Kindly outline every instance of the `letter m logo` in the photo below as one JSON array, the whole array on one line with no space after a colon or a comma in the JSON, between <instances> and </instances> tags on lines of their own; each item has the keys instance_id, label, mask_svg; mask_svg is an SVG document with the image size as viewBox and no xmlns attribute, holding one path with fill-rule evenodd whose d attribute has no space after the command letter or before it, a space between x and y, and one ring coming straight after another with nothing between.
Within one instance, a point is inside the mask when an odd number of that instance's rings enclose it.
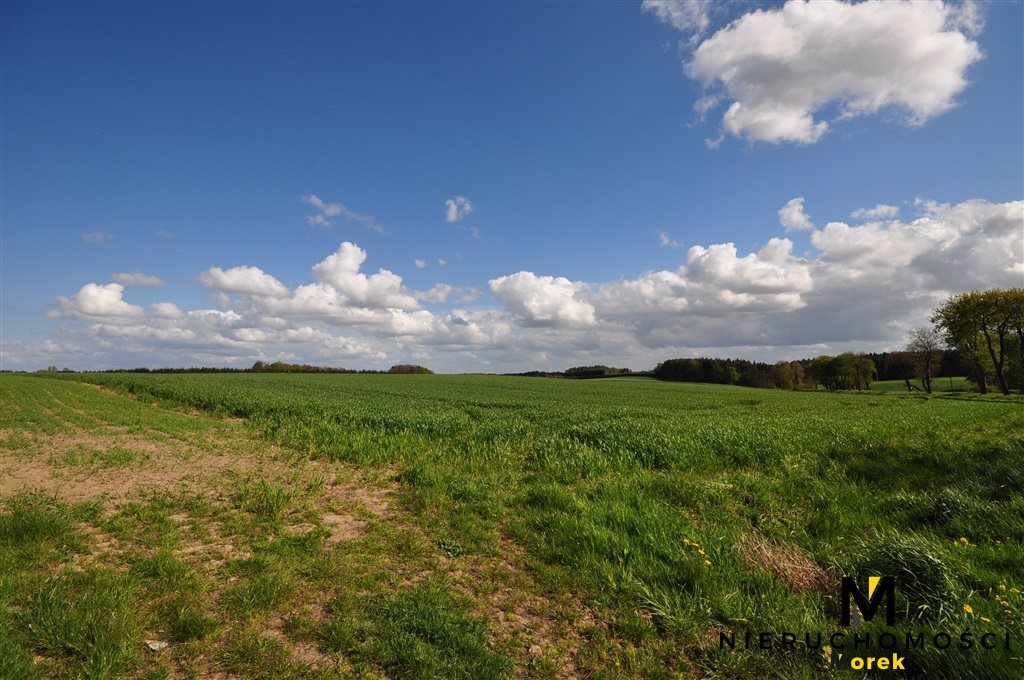
<instances>
[{"instance_id":1,"label":"letter m logo","mask_svg":"<svg viewBox=\"0 0 1024 680\"><path fill-rule=\"evenodd\" d=\"M850 626L851 620L857 625L862 621L872 621L884 597L886 604L885 617L886 625L892 626L895 622L895 580L893 576L871 576L868 580L868 593L866 597L860 590L852 577L844 576L841 583L841 599L842 608L840 622L842 626ZM856 604L856 614L852 613Z\"/></svg>"}]
</instances>

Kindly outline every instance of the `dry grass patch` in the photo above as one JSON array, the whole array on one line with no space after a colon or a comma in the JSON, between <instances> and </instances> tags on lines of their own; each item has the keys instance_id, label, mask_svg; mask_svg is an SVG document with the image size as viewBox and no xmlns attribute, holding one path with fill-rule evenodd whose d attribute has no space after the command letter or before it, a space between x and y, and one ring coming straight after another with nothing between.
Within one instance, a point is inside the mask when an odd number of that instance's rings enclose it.
<instances>
[{"instance_id":1,"label":"dry grass patch","mask_svg":"<svg viewBox=\"0 0 1024 680\"><path fill-rule=\"evenodd\" d=\"M754 534L746 537L740 542L739 549L742 556L748 563L759 566L783 581L796 593L827 592L834 581L825 570L821 567L805 552L797 546L777 540L770 539L760 534Z\"/></svg>"}]
</instances>

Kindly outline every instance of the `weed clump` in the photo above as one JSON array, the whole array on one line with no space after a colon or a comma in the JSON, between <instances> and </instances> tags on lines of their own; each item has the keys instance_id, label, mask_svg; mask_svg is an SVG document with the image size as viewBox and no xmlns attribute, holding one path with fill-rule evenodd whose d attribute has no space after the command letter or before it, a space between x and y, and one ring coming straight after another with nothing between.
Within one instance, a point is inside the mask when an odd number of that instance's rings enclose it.
<instances>
[{"instance_id":1,"label":"weed clump","mask_svg":"<svg viewBox=\"0 0 1024 680\"><path fill-rule=\"evenodd\" d=\"M902 610L908 618L933 623L947 619L957 608L955 596L957 582L954 569L949 558L936 550L933 545L914 535L901 535L893 533L881 536L869 543L862 544L860 554L855 557L857 568L857 579L866 583L868 576L894 576L896 581L897 611Z\"/></svg>"},{"instance_id":2,"label":"weed clump","mask_svg":"<svg viewBox=\"0 0 1024 680\"><path fill-rule=\"evenodd\" d=\"M126 577L107 570L93 569L81 572L66 572L49 582L30 599L25 610L19 613L20 627L26 631L31 647L45 656L62 660L79 673L78 677L111 678L131 670L137 660L139 641L143 638L134 585Z\"/></svg>"}]
</instances>

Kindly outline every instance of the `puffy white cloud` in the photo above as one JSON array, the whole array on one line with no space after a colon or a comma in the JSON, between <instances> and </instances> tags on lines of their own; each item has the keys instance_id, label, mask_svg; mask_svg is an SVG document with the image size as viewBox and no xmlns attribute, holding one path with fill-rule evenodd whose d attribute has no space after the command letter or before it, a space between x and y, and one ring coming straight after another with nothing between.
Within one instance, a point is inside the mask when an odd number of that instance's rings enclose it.
<instances>
[{"instance_id":1,"label":"puffy white cloud","mask_svg":"<svg viewBox=\"0 0 1024 680\"><path fill-rule=\"evenodd\" d=\"M445 201L446 211L446 222L453 223L460 221L474 210L474 206L470 200L460 195Z\"/></svg>"},{"instance_id":2,"label":"puffy white cloud","mask_svg":"<svg viewBox=\"0 0 1024 680\"><path fill-rule=\"evenodd\" d=\"M925 220L910 224L896 223L889 224L874 222L854 227L842 222L830 222L822 229L811 234L811 243L822 251L821 260L828 263L848 266L863 271L873 268L909 265L916 255L934 246L944 238L945 225Z\"/></svg>"},{"instance_id":3,"label":"puffy white cloud","mask_svg":"<svg viewBox=\"0 0 1024 680\"><path fill-rule=\"evenodd\" d=\"M778 212L780 223L785 227L787 231L796 230L810 230L814 229L814 225L805 211L803 197L791 198Z\"/></svg>"},{"instance_id":4,"label":"puffy white cloud","mask_svg":"<svg viewBox=\"0 0 1024 680\"><path fill-rule=\"evenodd\" d=\"M224 270L218 267L211 268L199 275L199 279L207 288L223 292L275 297L286 297L289 293L288 288L274 277L253 266L239 266Z\"/></svg>"},{"instance_id":5,"label":"puffy white cloud","mask_svg":"<svg viewBox=\"0 0 1024 680\"><path fill-rule=\"evenodd\" d=\"M642 11L646 13L652 13L661 21L668 24L681 31L695 34L695 38L706 31L710 23L709 12L710 0L643 0Z\"/></svg>"},{"instance_id":6,"label":"puffy white cloud","mask_svg":"<svg viewBox=\"0 0 1024 680\"><path fill-rule=\"evenodd\" d=\"M539 276L527 270L493 279L489 283L492 293L514 314L526 325L543 326L573 326L593 324L595 320L595 311L593 306L577 297L577 293L582 291L583 285L571 281L563 277Z\"/></svg>"},{"instance_id":7,"label":"puffy white cloud","mask_svg":"<svg viewBox=\"0 0 1024 680\"><path fill-rule=\"evenodd\" d=\"M933 288L941 281L972 281L972 286L999 285L1021 285L1011 277L1021 259L1024 236L1024 202L1018 201L1001 204L972 200L955 205L919 201L921 216L909 222L895 220L851 226L841 222L833 222L811 235L811 243L821 251L820 262L845 267L864 275L909 267L912 274L930 277L931 281L926 287Z\"/></svg>"},{"instance_id":8,"label":"puffy white cloud","mask_svg":"<svg viewBox=\"0 0 1024 680\"><path fill-rule=\"evenodd\" d=\"M424 269L429 265L425 259L415 259L414 264L417 269Z\"/></svg>"},{"instance_id":9,"label":"puffy white cloud","mask_svg":"<svg viewBox=\"0 0 1024 680\"><path fill-rule=\"evenodd\" d=\"M755 141L815 143L829 130L829 122L815 117L825 106L836 105L840 119L872 114L891 107L906 113L909 124L920 124L952 108L967 84L966 70L983 55L971 37L977 25L977 13L937 2L903 2L871 0L854 4L832 0L790 0L782 8L749 12L703 41L696 49L686 67L689 75L702 82L711 93L697 105L704 113L722 99L731 101L722 119L723 133Z\"/></svg>"},{"instance_id":10,"label":"puffy white cloud","mask_svg":"<svg viewBox=\"0 0 1024 680\"><path fill-rule=\"evenodd\" d=\"M341 296L343 303L369 307L388 307L404 309L417 309L419 306L411 292L403 286L401 277L385 269L381 269L375 274L368 276L360 272L360 268L367 256L367 252L352 242L343 242L337 251L313 267L313 273L319 283L332 289Z\"/></svg>"},{"instance_id":11,"label":"puffy white cloud","mask_svg":"<svg viewBox=\"0 0 1024 680\"><path fill-rule=\"evenodd\" d=\"M679 271L665 271L647 272L637 278L598 285L588 298L601 319L630 325L650 322L657 323L657 319L665 319L667 315L684 313L690 308L688 284L683 269Z\"/></svg>"},{"instance_id":12,"label":"puffy white cloud","mask_svg":"<svg viewBox=\"0 0 1024 680\"><path fill-rule=\"evenodd\" d=\"M731 243L713 245L707 248L695 246L688 251L686 273L689 280L726 291L736 296L765 294L794 296L797 301L799 294L812 288L811 277L804 262L792 256L792 242L783 238L773 238L757 253L738 258L736 246Z\"/></svg>"},{"instance_id":13,"label":"puffy white cloud","mask_svg":"<svg viewBox=\"0 0 1024 680\"><path fill-rule=\"evenodd\" d=\"M885 204L878 204L872 208L864 208L853 211L850 216L855 219L885 219L898 217L900 211L899 207Z\"/></svg>"},{"instance_id":14,"label":"puffy white cloud","mask_svg":"<svg viewBox=\"0 0 1024 680\"><path fill-rule=\"evenodd\" d=\"M792 243L786 239L773 238L758 252L740 256L732 243L690 247L685 265L674 271L648 272L637 278L598 285L586 298L596 309L597 318L626 327L645 344L655 346L672 338L683 345L692 341L688 339L699 334L704 345L713 334L700 329L723 328L710 319L728 319L735 325L738 314L789 312L807 305L803 296L814 287L809 264L792 255Z\"/></svg>"},{"instance_id":15,"label":"puffy white cloud","mask_svg":"<svg viewBox=\"0 0 1024 680\"><path fill-rule=\"evenodd\" d=\"M127 303L123 299L124 285L113 283L103 285L90 283L82 287L74 296L57 298L61 315L79 318L128 318L141 316L145 313L140 306Z\"/></svg>"},{"instance_id":16,"label":"puffy white cloud","mask_svg":"<svg viewBox=\"0 0 1024 680\"><path fill-rule=\"evenodd\" d=\"M169 319L177 319L184 318L185 314L180 310L176 304L169 302L158 302L150 306L150 313L154 316Z\"/></svg>"},{"instance_id":17,"label":"puffy white cloud","mask_svg":"<svg viewBox=\"0 0 1024 680\"><path fill-rule=\"evenodd\" d=\"M458 291L457 287L442 283L438 283L428 290L417 293L418 298L428 302L441 303L445 302L451 294Z\"/></svg>"},{"instance_id":18,"label":"puffy white cloud","mask_svg":"<svg viewBox=\"0 0 1024 680\"><path fill-rule=\"evenodd\" d=\"M1024 201L996 204L978 200L969 200L956 205L925 202L918 203L926 215L913 223L940 234L944 237L936 246L919 252L913 262L914 267L927 277L921 288L953 292L974 288L1024 286Z\"/></svg>"},{"instance_id":19,"label":"puffy white cloud","mask_svg":"<svg viewBox=\"0 0 1024 680\"><path fill-rule=\"evenodd\" d=\"M1001 204L975 200L953 205L919 202L920 215L912 221L873 222L856 226L834 222L812 235L812 243L822 251L810 264L815 288L803 296L808 306L793 313L787 320L787 332L777 328L773 336L778 345L794 343L840 343L900 347L907 330L927 324L931 310L952 293L992 287L1020 286L1024 280L1024 271L1014 269L1024 260L1024 202L1017 201Z\"/></svg>"},{"instance_id":20,"label":"puffy white cloud","mask_svg":"<svg viewBox=\"0 0 1024 680\"><path fill-rule=\"evenodd\" d=\"M112 280L127 287L159 287L165 285L165 281L160 277L148 275L138 272L130 273L114 273L110 275Z\"/></svg>"}]
</instances>

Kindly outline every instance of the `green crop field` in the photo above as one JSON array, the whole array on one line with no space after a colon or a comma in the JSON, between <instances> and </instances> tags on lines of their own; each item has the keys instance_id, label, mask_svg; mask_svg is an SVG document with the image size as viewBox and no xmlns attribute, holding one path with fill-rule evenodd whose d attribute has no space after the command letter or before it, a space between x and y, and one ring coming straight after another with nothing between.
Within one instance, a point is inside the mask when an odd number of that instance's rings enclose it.
<instances>
[{"instance_id":1,"label":"green crop field","mask_svg":"<svg viewBox=\"0 0 1024 680\"><path fill-rule=\"evenodd\" d=\"M925 632L927 643L905 652L908 677L1017 678L1024 676L1024 401L990 395L792 392L635 379L582 381L488 376L191 374L84 374L64 380L4 375L0 381L0 669L0 677L304 677L477 678L839 677L821 647L807 648L803 634L839 631L841 576L895 575L897 627L888 629L878 617L855 630L862 634ZM756 648L760 632L773 632L772 650ZM949 650L933 643L937 631L953 636ZM1000 644L990 651L978 643L986 632ZM735 634L736 649L721 648L721 635ZM783 632L797 633L796 645L782 646ZM750 650L741 644L747 630L756 637ZM972 649L957 648L969 630Z\"/></svg>"}]
</instances>

